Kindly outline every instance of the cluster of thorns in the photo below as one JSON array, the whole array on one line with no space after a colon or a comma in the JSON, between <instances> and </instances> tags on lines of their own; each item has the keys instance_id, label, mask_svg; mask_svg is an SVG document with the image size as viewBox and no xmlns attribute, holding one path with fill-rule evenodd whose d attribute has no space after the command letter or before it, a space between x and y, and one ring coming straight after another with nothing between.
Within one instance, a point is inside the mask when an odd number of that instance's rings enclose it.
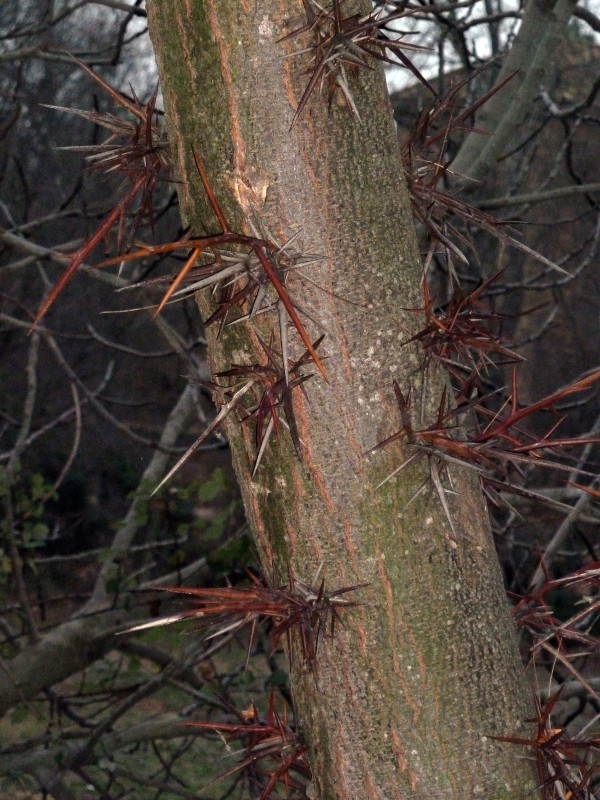
<instances>
[{"instance_id":1,"label":"cluster of thorns","mask_svg":"<svg viewBox=\"0 0 600 800\"><path fill-rule=\"evenodd\" d=\"M317 587L319 571L310 584L296 578L288 568L288 581L285 585L272 586L250 573L251 585L242 587L200 588L171 587L163 590L173 594L182 595L192 603L189 609L128 629L128 633L191 619L214 630L206 638L211 639L235 634L245 628L249 628L246 665L252 652L258 626L266 624L270 630L270 639L273 652L285 641L289 662L306 666L318 682L318 648L323 638L333 640L341 611L356 606L358 602L346 596L362 587L356 585L328 592L322 579ZM213 732L225 737L225 741L238 740L243 744L236 764L207 786L232 777L245 775L252 781L262 780L261 800L267 800L280 783L288 796L301 796L311 775L305 755L309 748L299 740L297 733L288 722L286 708L281 714L276 711L274 693L271 691L266 719L261 719L253 703L249 709L240 711L232 703L226 703L228 712L238 720L234 723L192 722L189 726Z\"/></svg>"},{"instance_id":2,"label":"cluster of thorns","mask_svg":"<svg viewBox=\"0 0 600 800\"><path fill-rule=\"evenodd\" d=\"M211 288L217 298L217 307L204 325L218 324L220 328L273 311L278 317L279 351L272 336L267 343L257 334L265 359L263 363L235 365L215 376L227 382L207 384L220 407L217 417L192 445L155 490L159 489L222 423L226 416L236 409L246 421L255 421L256 456L254 473L258 467L272 433L280 430L280 410L285 413L285 422L297 454L301 453L301 442L295 417L292 396L314 373L304 369L312 365L326 379L323 363L317 351L325 336L312 342L287 289L288 276L314 262L319 257L302 255L293 250L294 237L283 245L279 245L253 231L253 235L233 232L213 191L199 155L193 150L194 160L208 201L223 232L203 237L187 236L177 241L155 246L137 243L135 250L98 263L96 269L186 250L190 253L175 278L149 280L126 288L138 288L168 282L168 288L153 314L158 316L168 303L186 298L205 288ZM117 164L142 161L151 178L143 172L132 178L133 168L128 166L132 187L94 235L72 258L67 270L46 299L34 320L34 325L39 323L76 271L115 224L119 223L119 245L121 240L122 223L134 198L145 188L140 203L147 213L156 179L157 158L149 165L146 152L157 132L150 124L155 96L147 107L138 113L148 131L147 137L140 137L139 125L133 126L129 151L124 154L121 148L102 151L102 161L94 162L94 169L105 163L110 170ZM298 358L290 357L288 326L291 322L306 350ZM250 390L255 402L248 407L242 401ZM116 124L102 117L106 125L116 129ZM108 85L85 68L103 87ZM139 224L139 211L133 224ZM146 143L140 153L141 141Z\"/></svg>"}]
</instances>

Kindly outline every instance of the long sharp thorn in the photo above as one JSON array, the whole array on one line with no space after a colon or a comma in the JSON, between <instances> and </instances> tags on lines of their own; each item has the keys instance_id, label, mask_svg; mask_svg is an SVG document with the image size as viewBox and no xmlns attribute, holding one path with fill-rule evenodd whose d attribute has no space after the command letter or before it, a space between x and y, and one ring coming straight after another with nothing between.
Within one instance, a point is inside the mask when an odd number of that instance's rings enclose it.
<instances>
[{"instance_id":1,"label":"long sharp thorn","mask_svg":"<svg viewBox=\"0 0 600 800\"><path fill-rule=\"evenodd\" d=\"M79 267L87 257L104 238L122 214L128 203L132 201L141 188L143 181L143 176L135 182L124 199L120 201L118 205L113 208L96 231L84 245L77 251L67 269L50 293L36 315L32 325L32 329L39 323L53 304L60 293L70 281Z\"/></svg>"},{"instance_id":2,"label":"long sharp thorn","mask_svg":"<svg viewBox=\"0 0 600 800\"><path fill-rule=\"evenodd\" d=\"M271 416L263 435L252 472L252 477L255 476L260 464L274 427L274 420Z\"/></svg>"},{"instance_id":3,"label":"long sharp thorn","mask_svg":"<svg viewBox=\"0 0 600 800\"><path fill-rule=\"evenodd\" d=\"M452 532L455 538L458 538L450 513L449 507L445 495L445 490L441 482L437 465L434 461L431 461L430 466L430 472L433 483Z\"/></svg>"},{"instance_id":4,"label":"long sharp thorn","mask_svg":"<svg viewBox=\"0 0 600 800\"><path fill-rule=\"evenodd\" d=\"M224 233L231 233L230 227L213 191L203 164L194 147L192 148L193 158L204 188L206 194L209 200L211 207L221 226Z\"/></svg>"},{"instance_id":5,"label":"long sharp thorn","mask_svg":"<svg viewBox=\"0 0 600 800\"><path fill-rule=\"evenodd\" d=\"M222 421L235 406L240 398L251 388L255 381L251 379L236 392L228 403L223 406L213 421L188 449L185 453L174 466L160 482L150 495L154 496L159 490L177 471L211 433L218 428Z\"/></svg>"},{"instance_id":6,"label":"long sharp thorn","mask_svg":"<svg viewBox=\"0 0 600 800\"><path fill-rule=\"evenodd\" d=\"M301 338L307 350L310 354L314 362L325 381L329 382L323 365L307 333L292 304L285 288L281 282L275 270L271 264L260 246L252 246L256 254L260 261L263 268L276 291Z\"/></svg>"},{"instance_id":7,"label":"long sharp thorn","mask_svg":"<svg viewBox=\"0 0 600 800\"><path fill-rule=\"evenodd\" d=\"M195 247L193 251L173 282L163 297L153 316L154 319L160 314L163 309L182 282L187 274L194 265L201 254L203 249L202 247Z\"/></svg>"},{"instance_id":8,"label":"long sharp thorn","mask_svg":"<svg viewBox=\"0 0 600 800\"><path fill-rule=\"evenodd\" d=\"M400 466L396 468L385 478L374 488L379 489L412 463L419 457L419 454L414 453L408 457Z\"/></svg>"},{"instance_id":9,"label":"long sharp thorn","mask_svg":"<svg viewBox=\"0 0 600 800\"><path fill-rule=\"evenodd\" d=\"M122 93L117 91L109 84L105 82L102 78L83 62L73 56L75 62L82 69L105 91L114 99L117 104L126 109L132 114L145 122L144 110L138 105L127 99Z\"/></svg>"},{"instance_id":10,"label":"long sharp thorn","mask_svg":"<svg viewBox=\"0 0 600 800\"><path fill-rule=\"evenodd\" d=\"M187 616L186 612L184 612L179 614L167 617L157 619L128 628L124 631L120 631L117 635L123 635L146 630L179 622L185 620Z\"/></svg>"},{"instance_id":11,"label":"long sharp thorn","mask_svg":"<svg viewBox=\"0 0 600 800\"><path fill-rule=\"evenodd\" d=\"M285 313L280 307L278 317L279 315L280 339L281 345L282 359L286 385L289 386L289 353L288 342L287 321Z\"/></svg>"}]
</instances>

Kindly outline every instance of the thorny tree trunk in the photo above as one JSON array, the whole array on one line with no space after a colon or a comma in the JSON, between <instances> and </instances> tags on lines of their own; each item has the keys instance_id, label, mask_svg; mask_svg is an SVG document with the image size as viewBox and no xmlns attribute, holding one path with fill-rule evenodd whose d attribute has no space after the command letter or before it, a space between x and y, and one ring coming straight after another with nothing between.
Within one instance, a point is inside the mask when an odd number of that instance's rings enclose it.
<instances>
[{"instance_id":1,"label":"thorny tree trunk","mask_svg":"<svg viewBox=\"0 0 600 800\"><path fill-rule=\"evenodd\" d=\"M420 352L401 345L419 321L403 309L419 306L420 264L383 75L378 68L351 80L362 123L334 100L331 110L315 99L291 131L290 124L306 79L307 56L282 58L310 43L305 35L279 44L276 40L304 23L301 0L153 0L148 4L185 220L197 232L218 229L208 210L192 159L192 146L200 152L214 189L233 226L263 225L280 243L301 232L294 245L325 259L289 280L289 293L301 309L313 340L325 329L326 381L316 377L306 384L309 403L298 393L295 404L305 458L300 464L284 431L271 444L254 480L249 476L255 453L251 427L229 423L228 432L250 522L268 573L285 577L288 561L295 575L308 582L322 561L327 589L366 583L359 595L363 605L345 614L345 626L319 649L319 682L299 663L294 667L293 686L302 732L311 748L314 780L310 795L324 800L486 798L497 800L523 798L532 788L531 775L520 751L485 738L487 734L515 734L528 713L524 681L482 498L470 476L455 468L442 481L455 490L446 494L457 535L453 534L434 490L417 493L430 470L425 459L378 490L378 483L408 455L399 444L367 456L368 450L400 427L391 384L393 378L414 398L424 397L424 414L430 419L440 399L440 378L430 373L424 382ZM256 337L240 324L226 330L219 339L209 327L209 355L213 372L262 360ZM261 323L264 338L275 323L265 315ZM210 299L198 299L205 316Z\"/></svg>"}]
</instances>

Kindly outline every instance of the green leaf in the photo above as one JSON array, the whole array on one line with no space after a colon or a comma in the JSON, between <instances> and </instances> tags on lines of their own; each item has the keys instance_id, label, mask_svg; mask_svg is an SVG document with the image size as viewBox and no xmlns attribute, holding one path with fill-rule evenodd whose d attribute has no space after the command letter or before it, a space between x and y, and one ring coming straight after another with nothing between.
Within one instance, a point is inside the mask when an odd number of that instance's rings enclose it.
<instances>
[{"instance_id":1,"label":"green leaf","mask_svg":"<svg viewBox=\"0 0 600 800\"><path fill-rule=\"evenodd\" d=\"M217 540L222 534L231 515L231 509L227 508L215 512L209 525L206 530L203 538L207 541Z\"/></svg>"},{"instance_id":2,"label":"green leaf","mask_svg":"<svg viewBox=\"0 0 600 800\"><path fill-rule=\"evenodd\" d=\"M142 661L139 656L134 655L130 655L127 662L126 672L129 674L134 675L138 674L141 670Z\"/></svg>"},{"instance_id":3,"label":"green leaf","mask_svg":"<svg viewBox=\"0 0 600 800\"><path fill-rule=\"evenodd\" d=\"M219 468L216 468L208 481L204 483L199 487L197 497L200 502L210 502L218 495L223 492L228 488L229 484L227 477L223 469Z\"/></svg>"},{"instance_id":4,"label":"green leaf","mask_svg":"<svg viewBox=\"0 0 600 800\"><path fill-rule=\"evenodd\" d=\"M48 526L44 523L37 522L31 529L30 536L34 540L33 545L38 546L44 545L48 534L49 530Z\"/></svg>"}]
</instances>

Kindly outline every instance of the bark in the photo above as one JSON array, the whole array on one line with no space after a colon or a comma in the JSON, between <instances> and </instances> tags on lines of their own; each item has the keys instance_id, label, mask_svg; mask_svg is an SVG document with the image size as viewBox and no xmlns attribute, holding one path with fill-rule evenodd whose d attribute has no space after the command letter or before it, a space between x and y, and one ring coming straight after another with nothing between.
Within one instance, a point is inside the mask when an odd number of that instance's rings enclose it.
<instances>
[{"instance_id":1,"label":"bark","mask_svg":"<svg viewBox=\"0 0 600 800\"><path fill-rule=\"evenodd\" d=\"M285 576L289 564L297 577L309 582L321 563L328 590L361 583L361 606L346 615L334 641L320 645L318 681L297 658L293 670L293 686L302 732L310 746L315 779L310 795L325 800L348 798L491 798L522 798L533 788L529 768L518 751L485 738L489 734L515 734L528 712L523 677L483 501L471 476L453 466L450 477L440 466L455 534L431 485L419 492L430 471L426 458L378 490L378 485L409 453L401 444L369 454L370 448L401 427L391 388L392 379L424 401L422 413L432 419L440 399L442 379L424 370L419 350L401 346L418 323L415 315L402 309L419 306L421 269L383 73L376 68L351 80L362 123L357 123L340 103L313 100L292 130L289 125L306 81L310 56L283 57L310 44L310 35L278 44L277 39L303 23L303 3L289 0L152 0L148 9L170 131L184 221L197 232L220 229L209 212L192 160L192 146L200 152L217 196L235 230L262 225L281 243L300 231L297 247L325 258L307 272L310 282L296 274L288 285L314 340L324 328L327 382L317 376L305 384L308 402L299 393L294 402L304 449L300 463L284 430L271 444L254 480L249 477L255 454L252 430L230 419L228 433L249 519L267 574ZM209 355L213 372L261 360L254 324L227 328L219 339L209 327ZM265 339L277 322L265 315L259 323ZM208 296L198 298L204 316L214 309Z\"/></svg>"}]
</instances>

